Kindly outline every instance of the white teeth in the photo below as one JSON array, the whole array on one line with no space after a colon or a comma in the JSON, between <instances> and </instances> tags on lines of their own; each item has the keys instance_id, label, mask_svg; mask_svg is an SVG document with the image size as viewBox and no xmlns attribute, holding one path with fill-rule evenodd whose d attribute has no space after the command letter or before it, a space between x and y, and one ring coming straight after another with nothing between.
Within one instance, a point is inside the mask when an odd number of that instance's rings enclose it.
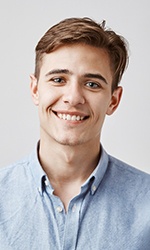
<instances>
[{"instance_id":1,"label":"white teeth","mask_svg":"<svg viewBox=\"0 0 150 250\"><path fill-rule=\"evenodd\" d=\"M74 114L71 119L73 121L77 120L76 119L76 116Z\"/></svg>"},{"instance_id":2,"label":"white teeth","mask_svg":"<svg viewBox=\"0 0 150 250\"><path fill-rule=\"evenodd\" d=\"M68 114L63 114L59 113L57 114L60 119L71 121L79 121L84 119L84 117L83 116L79 116L78 114L78 116L74 115L72 116Z\"/></svg>"},{"instance_id":3,"label":"white teeth","mask_svg":"<svg viewBox=\"0 0 150 250\"><path fill-rule=\"evenodd\" d=\"M67 120L71 120L71 117L68 113L67 116L66 120L67 118Z\"/></svg>"},{"instance_id":4,"label":"white teeth","mask_svg":"<svg viewBox=\"0 0 150 250\"><path fill-rule=\"evenodd\" d=\"M63 115L62 114L57 115L60 116L58 117L62 119L63 117Z\"/></svg>"}]
</instances>

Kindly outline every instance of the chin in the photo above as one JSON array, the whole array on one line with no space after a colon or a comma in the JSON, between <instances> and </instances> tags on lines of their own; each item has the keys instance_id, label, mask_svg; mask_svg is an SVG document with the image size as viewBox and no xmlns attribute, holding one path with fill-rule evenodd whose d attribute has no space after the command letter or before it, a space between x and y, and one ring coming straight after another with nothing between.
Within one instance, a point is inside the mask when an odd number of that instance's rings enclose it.
<instances>
[{"instance_id":1,"label":"chin","mask_svg":"<svg viewBox=\"0 0 150 250\"><path fill-rule=\"evenodd\" d=\"M55 139L59 144L67 146L77 146L82 144L85 142L83 140L79 139L67 138L63 138L65 139Z\"/></svg>"}]
</instances>

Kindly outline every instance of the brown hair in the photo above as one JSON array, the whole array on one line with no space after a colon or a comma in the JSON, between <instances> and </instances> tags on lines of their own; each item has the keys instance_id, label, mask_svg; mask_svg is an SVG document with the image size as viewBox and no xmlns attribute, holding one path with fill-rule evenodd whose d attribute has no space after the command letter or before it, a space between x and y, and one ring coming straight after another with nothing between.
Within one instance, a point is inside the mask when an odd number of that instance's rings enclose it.
<instances>
[{"instance_id":1,"label":"brown hair","mask_svg":"<svg viewBox=\"0 0 150 250\"><path fill-rule=\"evenodd\" d=\"M35 68L35 75L37 79L39 78L40 70L41 65L43 56L45 53L49 53L55 50L59 47L63 45L78 43L82 43L97 47L102 48L106 50L108 54L110 59L110 63L112 70L113 74L112 91L117 87L120 81L125 69L127 65L128 60L127 43L123 37L117 34L113 31L105 28L105 20L100 24L96 22L89 18L68 18L51 27L40 40L37 45L35 51L36 51Z\"/></svg>"}]
</instances>

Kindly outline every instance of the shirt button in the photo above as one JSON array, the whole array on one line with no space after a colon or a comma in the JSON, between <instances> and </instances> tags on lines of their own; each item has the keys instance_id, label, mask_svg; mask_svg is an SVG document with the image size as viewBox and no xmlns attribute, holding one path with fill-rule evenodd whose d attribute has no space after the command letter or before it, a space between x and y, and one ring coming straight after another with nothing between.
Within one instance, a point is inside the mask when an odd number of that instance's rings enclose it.
<instances>
[{"instance_id":1,"label":"shirt button","mask_svg":"<svg viewBox=\"0 0 150 250\"><path fill-rule=\"evenodd\" d=\"M96 190L96 186L94 184L92 187L92 191L95 192Z\"/></svg>"},{"instance_id":2,"label":"shirt button","mask_svg":"<svg viewBox=\"0 0 150 250\"><path fill-rule=\"evenodd\" d=\"M64 209L60 206L57 207L57 212L61 213L63 210Z\"/></svg>"},{"instance_id":3,"label":"shirt button","mask_svg":"<svg viewBox=\"0 0 150 250\"><path fill-rule=\"evenodd\" d=\"M46 179L45 181L45 185L48 186L49 184L49 183Z\"/></svg>"}]
</instances>

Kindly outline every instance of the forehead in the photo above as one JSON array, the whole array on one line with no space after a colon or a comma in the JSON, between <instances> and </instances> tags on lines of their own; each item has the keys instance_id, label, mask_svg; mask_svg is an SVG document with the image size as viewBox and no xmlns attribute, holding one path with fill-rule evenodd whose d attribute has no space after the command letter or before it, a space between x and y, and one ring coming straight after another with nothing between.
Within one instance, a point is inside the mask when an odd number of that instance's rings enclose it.
<instances>
[{"instance_id":1,"label":"forehead","mask_svg":"<svg viewBox=\"0 0 150 250\"><path fill-rule=\"evenodd\" d=\"M70 70L76 74L80 75L84 74L88 72L95 73L103 73L107 79L108 77L109 81L111 81L112 75L109 56L106 50L89 45L83 44L75 44L71 45L64 45L58 48L54 51L48 54L43 54L43 57L41 67L41 73L43 74L54 69L60 69L64 68Z\"/></svg>"}]
</instances>

